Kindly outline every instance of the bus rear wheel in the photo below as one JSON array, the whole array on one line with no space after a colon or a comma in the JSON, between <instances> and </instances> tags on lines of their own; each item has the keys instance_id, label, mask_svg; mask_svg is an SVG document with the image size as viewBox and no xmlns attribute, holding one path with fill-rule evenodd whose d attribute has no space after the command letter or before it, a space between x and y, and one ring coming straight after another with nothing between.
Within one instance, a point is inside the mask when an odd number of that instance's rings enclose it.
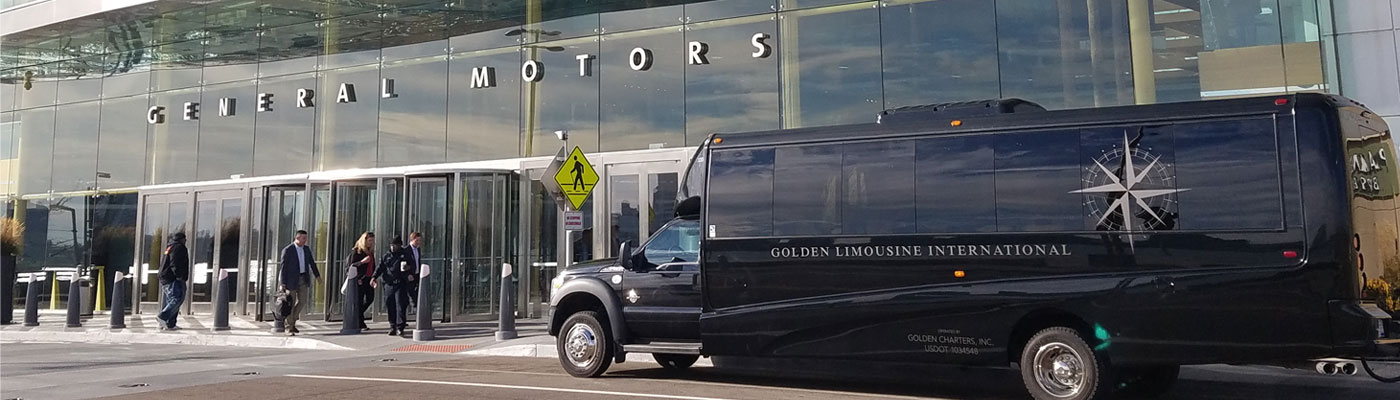
<instances>
[{"instance_id":1,"label":"bus rear wheel","mask_svg":"<svg viewBox=\"0 0 1400 400\"><path fill-rule=\"evenodd\" d=\"M1103 375L1108 369L1106 364L1080 336L1075 330L1064 327L1053 327L1042 330L1034 335L1024 347L1020 360L1020 370L1024 385L1034 398L1040 400L1086 400L1095 398L1101 393L1107 394Z\"/></svg>"},{"instance_id":2,"label":"bus rear wheel","mask_svg":"<svg viewBox=\"0 0 1400 400\"><path fill-rule=\"evenodd\" d=\"M699 356L697 355L671 354L661 354L653 354L653 358L664 368L668 370L678 371L687 369L693 365L698 360Z\"/></svg>"},{"instance_id":3,"label":"bus rear wheel","mask_svg":"<svg viewBox=\"0 0 1400 400\"><path fill-rule=\"evenodd\" d=\"M603 327L602 320L595 311L580 311L570 316L561 327L557 342L557 351L562 367L571 375L577 377L597 377L606 372L613 360L614 351L611 333Z\"/></svg>"}]
</instances>

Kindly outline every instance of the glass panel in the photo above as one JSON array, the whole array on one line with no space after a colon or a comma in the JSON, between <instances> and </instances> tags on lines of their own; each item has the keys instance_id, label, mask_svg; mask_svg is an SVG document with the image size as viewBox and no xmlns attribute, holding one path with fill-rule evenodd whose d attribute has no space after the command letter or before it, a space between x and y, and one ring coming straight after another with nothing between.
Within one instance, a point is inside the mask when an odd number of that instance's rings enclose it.
<instances>
[{"instance_id":1,"label":"glass panel","mask_svg":"<svg viewBox=\"0 0 1400 400\"><path fill-rule=\"evenodd\" d=\"M639 230L640 224L640 201L639 196L640 186L638 175L613 175L608 177L609 224L611 241L608 247L608 255L615 258L622 242L629 241L636 247L642 243Z\"/></svg>"},{"instance_id":2,"label":"glass panel","mask_svg":"<svg viewBox=\"0 0 1400 400\"><path fill-rule=\"evenodd\" d=\"M52 158L55 130L55 110L52 106L19 111L15 113L19 143L19 168L17 172L18 191L21 195L44 193L51 189Z\"/></svg>"},{"instance_id":3,"label":"glass panel","mask_svg":"<svg viewBox=\"0 0 1400 400\"><path fill-rule=\"evenodd\" d=\"M203 109L197 142L198 152L198 180L226 179L233 175L244 175L252 173L254 145L254 124L256 116L256 81L245 81L236 83L204 87L201 105Z\"/></svg>"},{"instance_id":4,"label":"glass panel","mask_svg":"<svg viewBox=\"0 0 1400 400\"><path fill-rule=\"evenodd\" d=\"M708 188L707 233L710 237L768 236L773 232L774 201L773 196L774 174L774 149L769 149L715 151L712 155L713 159L710 170L711 175Z\"/></svg>"},{"instance_id":5,"label":"glass panel","mask_svg":"<svg viewBox=\"0 0 1400 400\"><path fill-rule=\"evenodd\" d=\"M202 80L202 71L204 46L202 40L192 40L182 42L170 43L148 48L153 54L154 61L151 67L151 83L152 91L161 91L199 86Z\"/></svg>"},{"instance_id":6,"label":"glass panel","mask_svg":"<svg viewBox=\"0 0 1400 400\"><path fill-rule=\"evenodd\" d=\"M849 235L856 234L905 234L914 232L916 219L914 186L915 145L913 141L884 141L843 145L842 174L842 184L841 233Z\"/></svg>"},{"instance_id":7,"label":"glass panel","mask_svg":"<svg viewBox=\"0 0 1400 400\"><path fill-rule=\"evenodd\" d=\"M602 62L600 140L601 149L606 151L685 146L685 114L684 31L678 26L602 37L598 62Z\"/></svg>"},{"instance_id":8,"label":"glass panel","mask_svg":"<svg viewBox=\"0 0 1400 400\"><path fill-rule=\"evenodd\" d=\"M321 68L330 69L367 64L378 63L381 52L383 31L379 14L371 12L359 14L318 22L324 28L323 35L325 42Z\"/></svg>"},{"instance_id":9,"label":"glass panel","mask_svg":"<svg viewBox=\"0 0 1400 400\"><path fill-rule=\"evenodd\" d=\"M133 271L134 251L138 237L136 230L138 194L134 193L113 194L96 197L92 200L92 222L91 227L93 231L91 244L92 264L103 268L103 281L106 288L113 288L113 278L118 270L129 277ZM110 289L105 292L107 305L115 304L111 298L115 290ZM129 297L123 301L127 308L131 306ZM129 285L131 280L122 281Z\"/></svg>"},{"instance_id":10,"label":"glass panel","mask_svg":"<svg viewBox=\"0 0 1400 400\"><path fill-rule=\"evenodd\" d=\"M696 145L711 133L775 129L779 128L778 91L778 57L753 58L754 47L733 44L749 43L755 33L771 34L772 39L766 42L775 47L783 39L776 35L777 25L773 15L687 25L686 38L688 42L702 42L710 45L708 53L711 64L691 65L688 61L685 69L686 123L687 145Z\"/></svg>"},{"instance_id":11,"label":"glass panel","mask_svg":"<svg viewBox=\"0 0 1400 400\"><path fill-rule=\"evenodd\" d=\"M770 13L777 10L776 0L715 0L694 2L684 6L685 16L689 22L698 22L765 13Z\"/></svg>"},{"instance_id":12,"label":"glass panel","mask_svg":"<svg viewBox=\"0 0 1400 400\"><path fill-rule=\"evenodd\" d=\"M580 61L574 57L581 54L598 55L598 42L596 38L580 39L531 45L524 47L526 60L536 60L543 64L541 79L537 82L525 82L522 87L522 98L524 110L524 156L553 155L557 150L558 140L553 133L558 130L568 130L568 146L578 146L585 152L598 152L599 109L598 104L599 84L597 58L587 60L587 76L580 76Z\"/></svg>"},{"instance_id":13,"label":"glass panel","mask_svg":"<svg viewBox=\"0 0 1400 400\"><path fill-rule=\"evenodd\" d=\"M493 159L520 155L521 135L521 93L519 67L521 63L521 52L514 48L510 48L483 52L455 54L449 64L447 108L448 117L447 156L449 161L472 161ZM473 70L481 81L473 84Z\"/></svg>"},{"instance_id":14,"label":"glass panel","mask_svg":"<svg viewBox=\"0 0 1400 400\"><path fill-rule=\"evenodd\" d=\"M1000 92L995 3L983 0L933 0L886 6L880 13L885 103L888 108L924 104L999 98Z\"/></svg>"},{"instance_id":15,"label":"glass panel","mask_svg":"<svg viewBox=\"0 0 1400 400\"><path fill-rule=\"evenodd\" d=\"M485 314L493 312L498 301L499 276L497 267L504 250L496 240L495 230L498 212L501 208L499 190L491 176L466 176L462 204L464 215L462 223L463 239L460 282L458 307L463 314Z\"/></svg>"},{"instance_id":16,"label":"glass panel","mask_svg":"<svg viewBox=\"0 0 1400 400\"><path fill-rule=\"evenodd\" d=\"M262 313L261 302L273 300L259 297L260 290L259 285L263 260L264 238L263 233L265 228L272 220L264 220L264 209L273 210L272 205L264 202L265 198L262 194L262 188L254 189L249 211L249 238L247 250L247 258L248 262L246 268L240 270L240 284L242 288L234 298L242 297L242 301L246 302L243 308L239 311L244 315L256 314L260 317ZM271 230L271 226L265 229Z\"/></svg>"},{"instance_id":17,"label":"glass panel","mask_svg":"<svg viewBox=\"0 0 1400 400\"><path fill-rule=\"evenodd\" d=\"M260 110L255 97L247 107L247 112L256 111L253 157L253 175L263 176L312 171L315 161L313 154L317 139L317 104L323 101L326 94L314 92L318 86L317 77L313 74L301 74L259 80L258 93L269 95L266 111ZM298 92L303 89L309 91L306 101L299 98ZM334 94L330 94L329 101L334 101Z\"/></svg>"},{"instance_id":18,"label":"glass panel","mask_svg":"<svg viewBox=\"0 0 1400 400\"><path fill-rule=\"evenodd\" d=\"M189 245L194 254L191 265L191 290L187 297L189 302L204 303L200 306L206 306L213 300L213 277L214 257L216 250L216 230L219 222L217 217L218 207L218 202L214 200L199 200L196 204L195 230Z\"/></svg>"},{"instance_id":19,"label":"glass panel","mask_svg":"<svg viewBox=\"0 0 1400 400\"><path fill-rule=\"evenodd\" d=\"M550 282L558 272L560 225L558 218L559 211L554 199L546 190L540 180L530 179L527 185L530 191L525 194L529 209L528 214L529 220L523 228L529 231L526 259L529 263L528 268L536 283L535 287L529 289L529 298L535 302L540 303L546 302L550 294Z\"/></svg>"},{"instance_id":20,"label":"glass panel","mask_svg":"<svg viewBox=\"0 0 1400 400\"><path fill-rule=\"evenodd\" d=\"M140 269L138 273L140 280L137 301L142 303L143 310L148 313L158 309L160 297L158 270L161 256L167 237L166 230L167 212L168 206L164 203L151 203L148 197L143 209L142 236L142 249Z\"/></svg>"},{"instance_id":21,"label":"glass panel","mask_svg":"<svg viewBox=\"0 0 1400 400\"><path fill-rule=\"evenodd\" d=\"M0 195L8 196L17 195L18 186L19 152L18 146L20 141L18 130L18 124L15 119L15 113L9 112L0 112Z\"/></svg>"},{"instance_id":22,"label":"glass panel","mask_svg":"<svg viewBox=\"0 0 1400 400\"><path fill-rule=\"evenodd\" d=\"M56 112L63 118L56 118L53 154L54 159L59 161L58 168L53 169L52 180L52 190L59 192L95 189L96 185L96 170L98 161L99 121L101 107L98 102L81 103L59 106Z\"/></svg>"},{"instance_id":23,"label":"glass panel","mask_svg":"<svg viewBox=\"0 0 1400 400\"><path fill-rule=\"evenodd\" d=\"M97 55L93 56L78 57L59 63L59 69L65 78L57 82L56 94L58 103L68 103L95 100L102 96L104 55Z\"/></svg>"},{"instance_id":24,"label":"glass panel","mask_svg":"<svg viewBox=\"0 0 1400 400\"><path fill-rule=\"evenodd\" d=\"M156 184L187 182L196 180L198 140L196 140L200 127L200 119L218 115L215 108L211 114L207 107L192 105L200 102L200 91L196 89L157 93L150 96L151 106L162 107L163 122L149 125L147 141L151 152L151 174L149 183ZM190 103L195 111L186 110L185 103Z\"/></svg>"},{"instance_id":25,"label":"glass panel","mask_svg":"<svg viewBox=\"0 0 1400 400\"><path fill-rule=\"evenodd\" d=\"M314 309L303 311L314 315L323 316L329 300L327 296L330 291L339 289L329 286L333 283L339 285L339 281L329 281L330 273L341 263L331 253L331 246L332 234L330 233L332 209L331 204L331 192L328 184L312 185L311 229L307 229L311 236L308 240L312 245L317 265L323 275L322 284L312 285L311 297L315 305Z\"/></svg>"},{"instance_id":26,"label":"glass panel","mask_svg":"<svg viewBox=\"0 0 1400 400\"><path fill-rule=\"evenodd\" d=\"M47 202L47 225L28 225L43 230L45 237L44 246L34 250L46 252L44 267L79 268L88 266L89 223L90 219L88 197L84 196L64 197ZM40 221L25 221L30 224ZM66 300L66 296L60 300Z\"/></svg>"},{"instance_id":27,"label":"glass panel","mask_svg":"<svg viewBox=\"0 0 1400 400\"><path fill-rule=\"evenodd\" d=\"M820 7L857 2L863 0L779 0L779 4L780 10L794 10L804 8Z\"/></svg>"},{"instance_id":28,"label":"glass panel","mask_svg":"<svg viewBox=\"0 0 1400 400\"><path fill-rule=\"evenodd\" d=\"M679 174L675 173L648 174L648 185L650 196L649 204L650 208L649 213L648 236L660 228L675 217L675 210L678 187Z\"/></svg>"},{"instance_id":29,"label":"glass panel","mask_svg":"<svg viewBox=\"0 0 1400 400\"><path fill-rule=\"evenodd\" d=\"M1075 108L1131 104L1133 100L1120 76L1127 71L1118 65L1128 62L1129 51L1123 51L1125 22L1121 17L1115 18L1114 9L1122 16L1122 7L1114 7L1098 2L1046 1L1024 2L1000 1L995 4L997 16L996 24L1002 97L1015 97L1032 101L1050 109Z\"/></svg>"},{"instance_id":30,"label":"glass panel","mask_svg":"<svg viewBox=\"0 0 1400 400\"><path fill-rule=\"evenodd\" d=\"M439 163L446 161L447 127L446 112L448 87L442 83L447 80L448 64L445 56L426 59L418 59L383 64L382 79L393 79L393 98L382 98L380 104L378 154L379 166L392 166L418 164ZM385 88L380 88L381 97Z\"/></svg>"},{"instance_id":31,"label":"glass panel","mask_svg":"<svg viewBox=\"0 0 1400 400\"><path fill-rule=\"evenodd\" d=\"M842 216L840 207L843 190L841 172L842 152L838 145L781 147L776 149L773 185L773 234L779 236L840 234Z\"/></svg>"},{"instance_id":32,"label":"glass panel","mask_svg":"<svg viewBox=\"0 0 1400 400\"><path fill-rule=\"evenodd\" d=\"M104 188L125 188L138 186L147 182L147 135L148 125L145 117L149 99L144 95L129 97L103 100L101 106L101 120L97 152L97 186Z\"/></svg>"},{"instance_id":33,"label":"glass panel","mask_svg":"<svg viewBox=\"0 0 1400 400\"><path fill-rule=\"evenodd\" d=\"M222 201L221 220L219 227L218 251L213 278L216 282L220 282L218 270L226 270L229 275L216 290L231 294L226 298L229 303L236 303L236 283L239 277L239 259L241 239L241 227L242 223L241 206L242 202L238 199L226 199ZM230 305L230 310L234 306Z\"/></svg>"},{"instance_id":34,"label":"glass panel","mask_svg":"<svg viewBox=\"0 0 1400 400\"><path fill-rule=\"evenodd\" d=\"M380 75L377 65L327 71L321 75L321 89L316 92L319 124L318 168L325 170L375 166L377 161L379 95L377 95Z\"/></svg>"},{"instance_id":35,"label":"glass panel","mask_svg":"<svg viewBox=\"0 0 1400 400\"><path fill-rule=\"evenodd\" d=\"M347 260L352 253L354 244L364 232L375 232L374 213L378 204L377 188L375 182L361 183L337 183L335 198L335 227L332 231L335 236L335 248L330 256L330 267L325 274L335 289L327 291L330 299L329 310L330 314L337 317L343 315L343 298L338 289L346 278ZM379 254L374 254L377 260ZM376 238L376 245L380 241Z\"/></svg>"},{"instance_id":36,"label":"glass panel","mask_svg":"<svg viewBox=\"0 0 1400 400\"><path fill-rule=\"evenodd\" d=\"M683 4L687 0L647 0L643 1L628 1L620 7L635 7L635 9L601 13L600 17L601 33L611 33L665 26L672 25L683 22L684 8Z\"/></svg>"},{"instance_id":37,"label":"glass panel","mask_svg":"<svg viewBox=\"0 0 1400 400\"><path fill-rule=\"evenodd\" d=\"M273 76L314 71L319 67L319 56L324 48L323 35L326 30L322 28L323 22L316 21L289 25L269 24L261 30L259 59L263 60L259 65L259 76ZM287 13L282 8L269 5L264 8L264 23L269 19L270 13L291 14L278 16L299 16L303 13Z\"/></svg>"},{"instance_id":38,"label":"glass panel","mask_svg":"<svg viewBox=\"0 0 1400 400\"><path fill-rule=\"evenodd\" d=\"M918 140L915 149L916 159L915 163L918 233L931 233L995 232L997 223L996 198L992 136L980 136L944 137Z\"/></svg>"},{"instance_id":39,"label":"glass panel","mask_svg":"<svg viewBox=\"0 0 1400 400\"><path fill-rule=\"evenodd\" d=\"M446 303L447 283L453 279L449 257L451 253L451 241L449 201L451 190L445 178L410 179L410 201L407 225L410 230L422 233L422 244L418 250L422 264L427 264L430 269L430 276L426 281L432 301L431 308L434 318L442 318ZM493 226L486 226L481 228L489 229ZM487 233L486 238L492 237ZM468 228L468 232L475 232Z\"/></svg>"},{"instance_id":40,"label":"glass panel","mask_svg":"<svg viewBox=\"0 0 1400 400\"><path fill-rule=\"evenodd\" d=\"M30 88L17 91L15 102L18 106L17 109L21 109L37 107L53 106L56 102L57 80L51 77L44 77L43 70L49 67L40 65L24 71L21 79L29 79Z\"/></svg>"},{"instance_id":41,"label":"glass panel","mask_svg":"<svg viewBox=\"0 0 1400 400\"><path fill-rule=\"evenodd\" d=\"M1081 189L1081 177L1079 165L1079 132L1062 131L1058 132L1034 132L1002 134L993 137L995 149L995 175L997 228L999 232L1046 232L1083 230L1085 226L1082 195L1073 192Z\"/></svg>"},{"instance_id":42,"label":"glass panel","mask_svg":"<svg viewBox=\"0 0 1400 400\"><path fill-rule=\"evenodd\" d=\"M780 17L783 44L778 47L782 56L782 99L783 124L785 128L834 125L871 121L883 108L879 10L869 3L785 13ZM745 51L755 51L752 46Z\"/></svg>"}]
</instances>

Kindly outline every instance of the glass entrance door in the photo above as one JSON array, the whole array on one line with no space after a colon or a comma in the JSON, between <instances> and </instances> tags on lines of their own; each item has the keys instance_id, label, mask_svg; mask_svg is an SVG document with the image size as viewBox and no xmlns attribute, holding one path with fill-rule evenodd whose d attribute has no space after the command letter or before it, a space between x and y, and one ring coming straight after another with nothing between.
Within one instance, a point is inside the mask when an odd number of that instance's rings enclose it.
<instances>
[{"instance_id":1,"label":"glass entrance door","mask_svg":"<svg viewBox=\"0 0 1400 400\"><path fill-rule=\"evenodd\" d=\"M501 172L472 172L462 174L460 180L462 189L461 202L463 213L461 224L462 234L456 266L453 293L453 320L489 319L499 311L501 265L514 259L513 239L516 231L515 190L515 178L513 173Z\"/></svg>"},{"instance_id":2,"label":"glass entrance door","mask_svg":"<svg viewBox=\"0 0 1400 400\"><path fill-rule=\"evenodd\" d=\"M623 241L630 241L635 245L640 245L653 233L674 218L675 201L681 166L680 162L665 161L659 162L612 164L607 166L607 223L609 227L607 256L614 257Z\"/></svg>"},{"instance_id":3,"label":"glass entrance door","mask_svg":"<svg viewBox=\"0 0 1400 400\"><path fill-rule=\"evenodd\" d=\"M186 309L195 313L210 313L218 290L233 291L238 278L243 215L242 215L243 189L232 191L204 192L196 193L194 231L188 242L193 254L191 266L191 278ZM230 275L230 279L224 283L225 287L219 287L219 270L226 270ZM229 302L236 296L229 296Z\"/></svg>"},{"instance_id":4,"label":"glass entrance door","mask_svg":"<svg viewBox=\"0 0 1400 400\"><path fill-rule=\"evenodd\" d=\"M144 197L142 207L142 218L141 259L137 273L139 281L139 288L133 295L136 312L155 313L160 311L161 293L158 272L162 254L171 237L177 232L187 232L188 210L188 194L149 195Z\"/></svg>"},{"instance_id":5,"label":"glass entrance door","mask_svg":"<svg viewBox=\"0 0 1400 400\"><path fill-rule=\"evenodd\" d=\"M522 179L519 185L522 198L520 217L521 234L524 240L519 263L521 270L517 275L522 277L525 296L519 296L520 318L543 318L547 313L551 288L550 283L562 267L560 255L569 252L575 260L588 260L593 258L593 205L595 196L590 196L582 208L585 230L577 232L563 232L561 224L561 211L557 202L547 191L541 179L552 179L543 176L543 169L527 170L527 179Z\"/></svg>"},{"instance_id":6,"label":"glass entrance door","mask_svg":"<svg viewBox=\"0 0 1400 400\"><path fill-rule=\"evenodd\" d=\"M427 264L431 272L428 281L419 283L428 285L431 301L431 305L419 305L420 309L430 307L434 319L441 319L444 315L444 305L448 303L445 295L447 284L459 276L450 270L451 249L451 188L448 177L442 176L431 177L411 177L407 179L408 201L406 224L407 230L402 237L406 245L410 244L408 233L419 232L424 236L418 250L421 264ZM413 309L414 315L419 311Z\"/></svg>"},{"instance_id":7,"label":"glass entrance door","mask_svg":"<svg viewBox=\"0 0 1400 400\"><path fill-rule=\"evenodd\" d=\"M278 289L281 249L293 242L297 230L304 229L306 214L306 189L304 185L284 187L270 187L265 189L261 253L256 264L257 272L248 275L247 288L260 294L257 298L257 312L261 320L272 320L271 309Z\"/></svg>"},{"instance_id":8,"label":"glass entrance door","mask_svg":"<svg viewBox=\"0 0 1400 400\"><path fill-rule=\"evenodd\" d=\"M331 250L327 257L329 267L322 274L327 277L327 295L328 303L326 311L330 320L340 320L343 315L343 306L344 296L338 291L345 279L348 266L346 262L356 242L364 232L375 232L376 211L379 204L377 181L352 181L348 182L336 182L333 186L333 209L331 237ZM388 240L376 238L376 245L382 242L387 246ZM381 253L376 249L376 259Z\"/></svg>"}]
</instances>

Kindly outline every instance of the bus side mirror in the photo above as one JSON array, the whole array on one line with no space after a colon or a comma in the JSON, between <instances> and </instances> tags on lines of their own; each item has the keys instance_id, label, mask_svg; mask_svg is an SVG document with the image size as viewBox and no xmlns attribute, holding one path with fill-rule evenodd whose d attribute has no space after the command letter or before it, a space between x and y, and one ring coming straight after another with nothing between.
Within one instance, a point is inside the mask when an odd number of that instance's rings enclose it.
<instances>
[{"instance_id":1,"label":"bus side mirror","mask_svg":"<svg viewBox=\"0 0 1400 400\"><path fill-rule=\"evenodd\" d=\"M626 270L633 270L633 249L631 241L624 241L620 246L618 254L618 259L619 265L623 267Z\"/></svg>"}]
</instances>

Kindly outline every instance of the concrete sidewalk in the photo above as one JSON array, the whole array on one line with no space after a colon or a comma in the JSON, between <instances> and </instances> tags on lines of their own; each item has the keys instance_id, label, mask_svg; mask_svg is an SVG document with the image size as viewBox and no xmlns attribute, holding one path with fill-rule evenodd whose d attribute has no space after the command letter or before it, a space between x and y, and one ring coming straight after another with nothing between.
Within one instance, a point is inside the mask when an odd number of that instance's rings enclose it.
<instances>
[{"instance_id":1,"label":"concrete sidewalk","mask_svg":"<svg viewBox=\"0 0 1400 400\"><path fill-rule=\"evenodd\" d=\"M295 336L272 332L272 323L233 316L229 318L230 331L212 331L213 319L210 315L182 316L177 325L182 329L175 331L161 331L154 315L127 316L126 329L108 329L109 315L97 314L83 320L81 328L67 328L65 314L42 312L38 327L24 327L18 314L15 324L0 326L0 342L51 342L169 344L321 350L416 351L448 353L468 352L475 349L496 348L502 345L533 345L542 343L553 343L553 338L547 335L545 322L541 320L517 320L516 330L520 338L502 342L495 341L496 321L434 323L436 340L421 342L412 341L412 330L404 336L389 336L386 322L366 321L370 329L356 335L340 335L341 322L304 321L297 323L301 333Z\"/></svg>"}]
</instances>

